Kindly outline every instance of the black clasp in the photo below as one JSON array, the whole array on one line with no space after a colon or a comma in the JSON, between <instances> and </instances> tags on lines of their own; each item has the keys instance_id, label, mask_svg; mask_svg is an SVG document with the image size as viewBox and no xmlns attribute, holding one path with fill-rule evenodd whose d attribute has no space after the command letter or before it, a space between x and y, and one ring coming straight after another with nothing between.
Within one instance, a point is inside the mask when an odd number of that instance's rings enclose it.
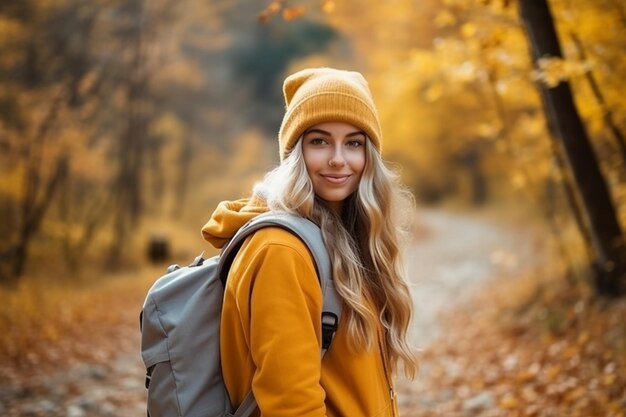
<instances>
[{"instance_id":1,"label":"black clasp","mask_svg":"<svg viewBox=\"0 0 626 417\"><path fill-rule=\"evenodd\" d=\"M153 365L147 369L145 380L145 388L148 389L149 389L150 384L152 375L155 365Z\"/></svg>"},{"instance_id":2,"label":"black clasp","mask_svg":"<svg viewBox=\"0 0 626 417\"><path fill-rule=\"evenodd\" d=\"M330 346L335 333L338 327L338 316L331 312L322 312L322 349L327 350Z\"/></svg>"}]
</instances>

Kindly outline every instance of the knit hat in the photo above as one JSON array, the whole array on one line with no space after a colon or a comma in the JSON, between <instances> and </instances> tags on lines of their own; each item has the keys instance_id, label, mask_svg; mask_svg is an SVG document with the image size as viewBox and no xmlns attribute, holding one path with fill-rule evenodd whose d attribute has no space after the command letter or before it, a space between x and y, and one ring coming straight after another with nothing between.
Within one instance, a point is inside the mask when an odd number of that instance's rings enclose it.
<instances>
[{"instance_id":1,"label":"knit hat","mask_svg":"<svg viewBox=\"0 0 626 417\"><path fill-rule=\"evenodd\" d=\"M351 124L363 130L380 153L382 137L378 114L366 80L360 73L329 68L308 68L286 77L283 88L286 106L286 111L279 132L279 147L281 160L287 156L305 130L312 126L322 123L331 122L343 122Z\"/></svg>"}]
</instances>

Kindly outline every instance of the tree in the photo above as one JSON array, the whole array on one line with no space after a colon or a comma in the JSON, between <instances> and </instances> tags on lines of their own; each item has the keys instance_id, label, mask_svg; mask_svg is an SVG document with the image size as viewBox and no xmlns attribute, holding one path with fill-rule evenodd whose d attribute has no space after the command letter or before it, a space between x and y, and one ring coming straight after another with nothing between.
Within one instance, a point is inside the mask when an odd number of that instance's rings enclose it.
<instances>
[{"instance_id":1,"label":"tree","mask_svg":"<svg viewBox=\"0 0 626 417\"><path fill-rule=\"evenodd\" d=\"M597 293L614 296L623 293L626 273L626 258L624 238L606 182L600 170L599 163L573 100L572 93L568 82L562 81L555 86L540 85L543 100L548 121L554 138L559 144L567 159L586 217L596 255L596 275L595 284ZM528 33L535 65L539 68L541 59L563 59L550 10L546 0L521 0L520 5L520 12Z\"/></svg>"},{"instance_id":2,"label":"tree","mask_svg":"<svg viewBox=\"0 0 626 417\"><path fill-rule=\"evenodd\" d=\"M88 50L95 14L94 8L87 14L84 8L77 7L55 8L49 5L42 6L26 2L0 10L0 18L7 22L8 30L0 35L14 35L6 37L0 36L0 53L7 55L12 48L19 50L13 57L0 63L4 90L0 98L0 102L14 100L12 111L0 113L0 134L5 152L2 159L7 169L5 175L17 183L18 190L12 194L2 188L2 210L6 215L7 224L3 228L6 233L6 240L0 248L0 283L15 284L23 273L28 260L30 245L40 228L70 170L70 147L59 132L63 130L59 123L83 97L78 92L89 72ZM72 31L77 40L72 43L64 31Z\"/></svg>"}]
</instances>

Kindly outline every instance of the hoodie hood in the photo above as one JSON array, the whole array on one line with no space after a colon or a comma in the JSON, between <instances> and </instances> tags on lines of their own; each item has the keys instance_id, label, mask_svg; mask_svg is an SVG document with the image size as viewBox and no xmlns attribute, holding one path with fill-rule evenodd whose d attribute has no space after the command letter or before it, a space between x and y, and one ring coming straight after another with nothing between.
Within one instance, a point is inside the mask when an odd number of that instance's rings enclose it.
<instances>
[{"instance_id":1,"label":"hoodie hood","mask_svg":"<svg viewBox=\"0 0 626 417\"><path fill-rule=\"evenodd\" d=\"M209 220L202 228L202 235L204 239L210 243L216 248L222 248L235 234L244 224L261 213L268 211L265 201L258 197L247 199L249 198L233 201L224 201L219 204Z\"/></svg>"}]
</instances>

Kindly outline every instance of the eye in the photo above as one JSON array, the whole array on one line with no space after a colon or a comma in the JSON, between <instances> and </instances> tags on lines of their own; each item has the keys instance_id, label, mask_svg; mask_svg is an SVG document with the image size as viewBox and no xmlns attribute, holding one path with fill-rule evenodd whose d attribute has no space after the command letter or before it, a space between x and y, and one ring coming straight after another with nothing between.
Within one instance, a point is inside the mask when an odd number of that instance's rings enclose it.
<instances>
[{"instance_id":1,"label":"eye","mask_svg":"<svg viewBox=\"0 0 626 417\"><path fill-rule=\"evenodd\" d=\"M363 146L363 141L361 140L352 140L348 142L347 141L347 146L351 147L356 148Z\"/></svg>"},{"instance_id":2,"label":"eye","mask_svg":"<svg viewBox=\"0 0 626 417\"><path fill-rule=\"evenodd\" d=\"M318 137L314 137L310 139L309 140L308 142L312 145L323 145L327 143L327 142L324 138Z\"/></svg>"}]
</instances>

